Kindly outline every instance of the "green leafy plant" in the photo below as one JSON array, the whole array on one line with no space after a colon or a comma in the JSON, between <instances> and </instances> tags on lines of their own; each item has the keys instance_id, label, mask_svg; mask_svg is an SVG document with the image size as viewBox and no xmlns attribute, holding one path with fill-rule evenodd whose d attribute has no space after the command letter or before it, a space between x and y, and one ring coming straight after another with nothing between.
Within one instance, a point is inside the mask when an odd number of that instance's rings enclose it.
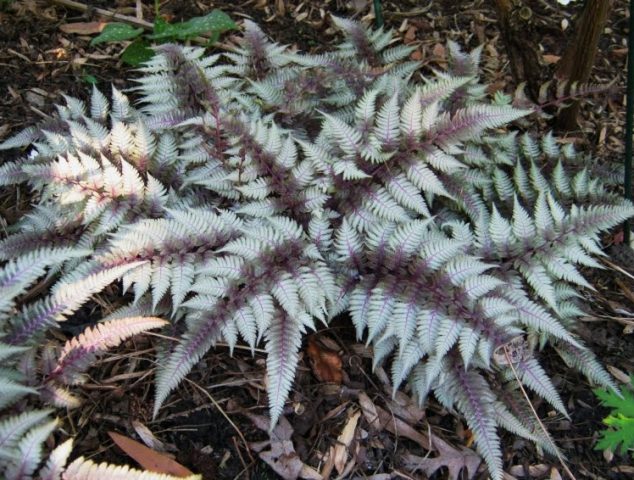
<instances>
[{"instance_id":1,"label":"green leafy plant","mask_svg":"<svg viewBox=\"0 0 634 480\"><path fill-rule=\"evenodd\" d=\"M26 155L0 166L0 185L28 183L36 205L0 244L0 259L19 265L7 269L7 285L16 296L24 294L26 279L43 274L26 268L37 258L55 265L48 278L59 277L46 294L21 306L7 305L7 319L0 324L0 340L13 347L34 347L99 291L118 279L134 298L108 319L158 317L172 320L166 331L178 341L158 349L154 416L194 366L219 340L234 348L241 341L253 349L262 343L266 352L266 383L272 428L284 413L306 333L342 314L349 318L359 337L373 347L373 365L388 364L394 391L403 387L422 403L432 394L448 409L463 414L494 480L504 476L498 428L503 428L554 451L518 389L516 378L566 416L566 408L540 359L542 349L549 349L600 385L615 388L610 376L576 334L582 288L591 288L579 268L601 266L592 256L601 255L600 234L634 215L634 207L610 190L610 179L593 170L593 160L547 134L538 139L511 126L515 120L528 117L534 110L513 108L507 96L488 97L478 78L479 48L468 54L449 42L449 69L419 81L419 64L407 60L412 48L393 44L391 31L369 31L356 22L334 18L346 39L332 51L318 55L300 54L270 41L254 22L244 21L245 32L234 52L205 56L203 49L166 44L155 47L156 55L140 68L134 91L140 97L137 107L116 88L109 99L95 87L89 103L68 96L57 117L27 129L0 144L0 149L28 148Z\"/></svg>"},{"instance_id":2,"label":"green leafy plant","mask_svg":"<svg viewBox=\"0 0 634 480\"><path fill-rule=\"evenodd\" d=\"M613 409L609 415L602 421L610 428L602 432L602 436L594 448L601 450L607 449L613 452L619 451L624 454L630 450L634 459L634 375L630 377L631 386L622 390L620 395L614 391L609 391L602 389L598 389L594 390L595 394L601 401L602 405Z\"/></svg>"},{"instance_id":3,"label":"green leafy plant","mask_svg":"<svg viewBox=\"0 0 634 480\"><path fill-rule=\"evenodd\" d=\"M169 24L157 13L152 34L144 34L144 28L137 28L125 23L108 23L101 33L90 42L91 47L103 43L107 43L133 40L122 53L121 60L130 65L137 66L151 59L155 52L151 48L152 42L159 43L170 41L185 41L206 34L210 34L209 43L214 43L223 32L235 29L236 25L228 15L220 10L216 9L204 16L192 18L186 21L173 24Z\"/></svg>"}]
</instances>

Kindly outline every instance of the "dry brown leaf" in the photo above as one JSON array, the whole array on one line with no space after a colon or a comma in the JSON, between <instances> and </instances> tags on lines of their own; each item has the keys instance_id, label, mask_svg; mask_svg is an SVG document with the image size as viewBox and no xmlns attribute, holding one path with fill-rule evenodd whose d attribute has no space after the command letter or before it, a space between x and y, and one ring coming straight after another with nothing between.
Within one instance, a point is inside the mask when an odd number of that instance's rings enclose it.
<instances>
[{"instance_id":1,"label":"dry brown leaf","mask_svg":"<svg viewBox=\"0 0 634 480\"><path fill-rule=\"evenodd\" d=\"M288 440L282 441L271 441L271 450L264 451L259 453L260 458L265 462L281 477L285 480L293 480L298 479L304 465L295 451L292 441Z\"/></svg>"},{"instance_id":2,"label":"dry brown leaf","mask_svg":"<svg viewBox=\"0 0 634 480\"><path fill-rule=\"evenodd\" d=\"M416 38L417 27L411 25L407 30L404 36L404 40L406 44L409 43L413 42Z\"/></svg>"},{"instance_id":3,"label":"dry brown leaf","mask_svg":"<svg viewBox=\"0 0 634 480\"><path fill-rule=\"evenodd\" d=\"M285 480L294 480L300 477L304 464L300 459L294 448L291 438L293 433L293 429L291 425L285 417L281 417L278 423L271 433L270 438L270 450L260 452L259 456L264 461L279 475Z\"/></svg>"},{"instance_id":4,"label":"dry brown leaf","mask_svg":"<svg viewBox=\"0 0 634 480\"><path fill-rule=\"evenodd\" d=\"M361 12L367 8L369 1L367 0L351 0L353 1L349 2L354 10L357 14Z\"/></svg>"},{"instance_id":5,"label":"dry brown leaf","mask_svg":"<svg viewBox=\"0 0 634 480\"><path fill-rule=\"evenodd\" d=\"M545 63L549 65L551 64L555 64L559 61L561 57L556 55L546 54L545 53L542 57Z\"/></svg>"},{"instance_id":6,"label":"dry brown leaf","mask_svg":"<svg viewBox=\"0 0 634 480\"><path fill-rule=\"evenodd\" d=\"M461 478L461 472L466 470L466 479L472 479L476 474L481 461L480 457L470 450L466 449L458 450L438 438L434 438L434 445L437 451L437 456L433 457L422 457L411 454L408 454L403 457L403 462L410 471L422 470L428 478L442 467L446 467L451 480L457 480Z\"/></svg>"},{"instance_id":7,"label":"dry brown leaf","mask_svg":"<svg viewBox=\"0 0 634 480\"><path fill-rule=\"evenodd\" d=\"M310 337L306 351L310 360L313 373L318 380L325 383L330 383L341 384L343 380L342 363L341 358L337 352L321 347L315 338Z\"/></svg>"},{"instance_id":8,"label":"dry brown leaf","mask_svg":"<svg viewBox=\"0 0 634 480\"><path fill-rule=\"evenodd\" d=\"M302 469L299 474L300 478L307 480L323 480L323 478L319 473L318 471L311 467L305 464L302 467Z\"/></svg>"},{"instance_id":9,"label":"dry brown leaf","mask_svg":"<svg viewBox=\"0 0 634 480\"><path fill-rule=\"evenodd\" d=\"M373 404L365 393L360 392L358 396L361 407L365 417L370 421L372 425L377 426L377 422L371 419L378 417L378 430L386 430L398 436L406 437L422 446L424 449L429 450L431 445L428 437L418 431L396 416Z\"/></svg>"},{"instance_id":10,"label":"dry brown leaf","mask_svg":"<svg viewBox=\"0 0 634 480\"><path fill-rule=\"evenodd\" d=\"M541 464L528 466L528 474L532 477L542 477L549 473L550 469L549 465ZM512 475L519 476L524 476L525 472L525 465L515 465L510 467L509 471Z\"/></svg>"},{"instance_id":11,"label":"dry brown leaf","mask_svg":"<svg viewBox=\"0 0 634 480\"><path fill-rule=\"evenodd\" d=\"M409 424L416 424L424 418L425 414L424 410L418 407L417 402L413 400L411 396L409 396L402 392L397 391L394 395L392 399L387 401L387 406L389 410Z\"/></svg>"},{"instance_id":12,"label":"dry brown leaf","mask_svg":"<svg viewBox=\"0 0 634 480\"><path fill-rule=\"evenodd\" d=\"M282 416L271 433L269 441L251 443L249 446L251 450L258 452L259 457L265 462L281 477L285 480L294 480L298 478L302 478L308 480L321 480L322 476L317 471L303 463L298 455L295 451L293 443L291 439L293 432L293 428L286 418ZM246 416L259 428L265 431L269 430L270 422L268 418L243 410L242 413ZM267 445L270 445L270 450L264 450Z\"/></svg>"},{"instance_id":13,"label":"dry brown leaf","mask_svg":"<svg viewBox=\"0 0 634 480\"><path fill-rule=\"evenodd\" d=\"M334 468L334 447L330 446L328 451L324 458L323 465L321 469L320 473L323 478L327 479L331 478L331 474Z\"/></svg>"},{"instance_id":14,"label":"dry brown leaf","mask_svg":"<svg viewBox=\"0 0 634 480\"><path fill-rule=\"evenodd\" d=\"M444 46L440 43L436 43L433 48L432 51L433 56L438 60L444 60L446 56L446 50Z\"/></svg>"},{"instance_id":15,"label":"dry brown leaf","mask_svg":"<svg viewBox=\"0 0 634 480\"><path fill-rule=\"evenodd\" d=\"M185 477L193 475L191 471L166 455L155 451L136 441L115 432L109 431L108 433L111 439L128 455L140 464L145 469L154 472L181 477Z\"/></svg>"},{"instance_id":16,"label":"dry brown leaf","mask_svg":"<svg viewBox=\"0 0 634 480\"><path fill-rule=\"evenodd\" d=\"M627 474L634 475L634 466L628 465L617 465L619 466L612 467L610 470L613 472L622 473Z\"/></svg>"},{"instance_id":17,"label":"dry brown leaf","mask_svg":"<svg viewBox=\"0 0 634 480\"><path fill-rule=\"evenodd\" d=\"M76 23L69 23L60 25L60 30L65 33L72 34L89 35L101 32L107 23L108 22L80 22Z\"/></svg>"},{"instance_id":18,"label":"dry brown leaf","mask_svg":"<svg viewBox=\"0 0 634 480\"><path fill-rule=\"evenodd\" d=\"M620 369L616 367L611 365L607 365L607 368L610 373L622 383L627 384L631 383L630 382L630 376Z\"/></svg>"},{"instance_id":19,"label":"dry brown leaf","mask_svg":"<svg viewBox=\"0 0 634 480\"><path fill-rule=\"evenodd\" d=\"M610 55L612 55L616 57L622 57L626 55L627 55L628 50L625 46L624 48L617 48L610 51Z\"/></svg>"},{"instance_id":20,"label":"dry brown leaf","mask_svg":"<svg viewBox=\"0 0 634 480\"><path fill-rule=\"evenodd\" d=\"M345 469L347 461L349 448L354 436L355 432L361 412L357 411L352 415L349 418L337 440L337 443L334 449L334 465L340 475L342 475Z\"/></svg>"},{"instance_id":21,"label":"dry brown leaf","mask_svg":"<svg viewBox=\"0 0 634 480\"><path fill-rule=\"evenodd\" d=\"M419 49L415 49L410 55L410 59L413 61L421 61L423 58L423 52Z\"/></svg>"},{"instance_id":22,"label":"dry brown leaf","mask_svg":"<svg viewBox=\"0 0 634 480\"><path fill-rule=\"evenodd\" d=\"M359 403L362 409L362 411L367 422L368 422L372 429L379 431L381 430L381 425L379 415L377 411L376 407L367 394L361 391L358 396Z\"/></svg>"},{"instance_id":23,"label":"dry brown leaf","mask_svg":"<svg viewBox=\"0 0 634 480\"><path fill-rule=\"evenodd\" d=\"M132 420L131 424L136 433L147 447L157 451L165 451L165 446L153 433L146 425L141 422L137 420Z\"/></svg>"},{"instance_id":24,"label":"dry brown leaf","mask_svg":"<svg viewBox=\"0 0 634 480\"><path fill-rule=\"evenodd\" d=\"M280 16L284 16L286 13L286 5L284 0L276 0L275 5L276 3L276 10L278 15Z\"/></svg>"},{"instance_id":25,"label":"dry brown leaf","mask_svg":"<svg viewBox=\"0 0 634 480\"><path fill-rule=\"evenodd\" d=\"M550 480L562 480L562 477L559 471L554 467L552 467L550 473Z\"/></svg>"}]
</instances>

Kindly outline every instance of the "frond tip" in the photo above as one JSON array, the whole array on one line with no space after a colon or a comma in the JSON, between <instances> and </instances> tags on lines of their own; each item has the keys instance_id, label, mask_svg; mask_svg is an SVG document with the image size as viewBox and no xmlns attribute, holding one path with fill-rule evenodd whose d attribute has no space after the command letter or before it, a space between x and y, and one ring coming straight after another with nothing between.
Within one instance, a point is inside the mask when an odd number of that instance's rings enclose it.
<instances>
[{"instance_id":1,"label":"frond tip","mask_svg":"<svg viewBox=\"0 0 634 480\"><path fill-rule=\"evenodd\" d=\"M186 477L171 475L133 469L127 466L121 466L105 463L96 463L83 457L79 457L68 466L62 475L62 480L202 480L202 475L190 475Z\"/></svg>"},{"instance_id":2,"label":"frond tip","mask_svg":"<svg viewBox=\"0 0 634 480\"><path fill-rule=\"evenodd\" d=\"M78 375L89 365L93 362L96 356L110 348L117 346L126 339L145 331L165 326L169 322L156 317L129 317L108 321L86 329L82 334L67 341L60 354L50 376L59 380L66 384L73 384L79 380Z\"/></svg>"}]
</instances>

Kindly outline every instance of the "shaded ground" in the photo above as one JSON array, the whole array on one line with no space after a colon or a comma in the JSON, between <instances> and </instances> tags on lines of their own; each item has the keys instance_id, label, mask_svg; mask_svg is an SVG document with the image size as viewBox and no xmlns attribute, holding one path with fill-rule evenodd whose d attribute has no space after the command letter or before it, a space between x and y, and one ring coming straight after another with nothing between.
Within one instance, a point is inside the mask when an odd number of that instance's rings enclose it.
<instances>
[{"instance_id":1,"label":"shaded ground","mask_svg":"<svg viewBox=\"0 0 634 480\"><path fill-rule=\"evenodd\" d=\"M129 462L111 442L106 432L114 430L135 438L147 429L163 443L154 447L173 453L178 461L207 478L278 478L249 444L268 438L253 415L265 415L264 356L239 349L231 359L222 345L209 355L184 382L155 422L151 418L153 353L151 338L128 343L103 361L84 390L87 401L83 410L70 412L65 419L65 430L78 436L76 453L120 463ZM470 446L473 439L466 426L432 401L425 413L402 396L392 400L382 370L370 375L369 351L354 342L354 331L343 321L319 336L322 350L335 352L343 364L344 380L342 388L322 384L314 376L308 354L304 352L288 412L293 445L300 459L319 471L326 452L337 443L337 438L352 419L365 393L375 407L402 419L405 426L377 428L364 416L360 418L361 432L349 448L352 466L341 477L425 478L406 461L407 454L426 455L420 439L407 430L406 425L424 433L430 428L436 436L456 446ZM0 9L0 140L48 115L62 92L84 98L92 80L105 90L111 83L123 88L134 73L117 61L120 45L89 47L90 37L63 33L60 25L97 20L93 13L65 9L44 1L15 1ZM478 0L463 1L383 1L386 23L399 31L404 40L418 47L416 55L423 65L421 73L446 65L445 41L451 38L467 49L483 44L483 76L495 88L511 93L514 88L490 3ZM212 4L236 18L253 18L272 38L303 50L317 50L328 46L335 34L329 22L327 13L368 19L371 1L253 0L245 2L166 0L161 12L175 21L206 13ZM634 472L625 457L616 457L609 462L593 448L604 414L585 379L570 372L554 357L543 362L553 374L571 414L570 420L555 415L544 405L537 403L538 412L563 450L576 478L603 479L631 478ZM616 82L613 91L584 105L582 130L568 137L594 153L600 163L622 156L623 106L626 20L624 0L618 0L601 44L592 80L599 83ZM616 374L634 372L634 282L610 269L591 275L598 292L586 292L588 316L580 331L584 339ZM553 1L530 1L544 54L543 80L549 79L570 33L575 6L563 10ZM505 468L513 477L554 478L564 474L557 459L541 456L532 445L506 435ZM10 224L26 210L28 199L17 189L0 194L0 215ZM82 313L95 319L118 305L117 289L101 294L101 303ZM135 15L135 0L85 2L93 6L114 9L125 15ZM151 22L154 2L144 1L143 17ZM631 257L615 259L620 266L632 265ZM0 152L0 162L14 153ZM538 127L544 131L549 127L545 122Z\"/></svg>"}]
</instances>

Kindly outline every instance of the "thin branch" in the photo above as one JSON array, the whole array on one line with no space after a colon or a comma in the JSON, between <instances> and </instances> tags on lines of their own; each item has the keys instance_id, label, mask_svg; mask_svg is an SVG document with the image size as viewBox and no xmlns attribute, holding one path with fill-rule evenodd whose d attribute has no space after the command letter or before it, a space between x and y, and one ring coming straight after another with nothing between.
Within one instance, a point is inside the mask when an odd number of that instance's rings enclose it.
<instances>
[{"instance_id":1,"label":"thin branch","mask_svg":"<svg viewBox=\"0 0 634 480\"><path fill-rule=\"evenodd\" d=\"M251 455L249 448L249 445L239 427L233 422L229 416L208 391L194 382L185 378L185 380L207 397L221 414L233 428L236 432L240 438L245 447L247 454L252 462L255 461Z\"/></svg>"},{"instance_id":2,"label":"thin branch","mask_svg":"<svg viewBox=\"0 0 634 480\"><path fill-rule=\"evenodd\" d=\"M83 12L91 11L103 16L134 25L150 30L153 30L153 24L141 19L121 14L108 10L100 8L89 6L82 3L71 0L52 0L52 3Z\"/></svg>"},{"instance_id":3,"label":"thin branch","mask_svg":"<svg viewBox=\"0 0 634 480\"><path fill-rule=\"evenodd\" d=\"M572 480L576 480L576 478L569 468L554 441L539 417L524 387L512 362L507 345L504 345L504 353L507 361L518 383L523 395L527 401L531 411L547 439L551 444L557 457L566 473Z\"/></svg>"}]
</instances>

